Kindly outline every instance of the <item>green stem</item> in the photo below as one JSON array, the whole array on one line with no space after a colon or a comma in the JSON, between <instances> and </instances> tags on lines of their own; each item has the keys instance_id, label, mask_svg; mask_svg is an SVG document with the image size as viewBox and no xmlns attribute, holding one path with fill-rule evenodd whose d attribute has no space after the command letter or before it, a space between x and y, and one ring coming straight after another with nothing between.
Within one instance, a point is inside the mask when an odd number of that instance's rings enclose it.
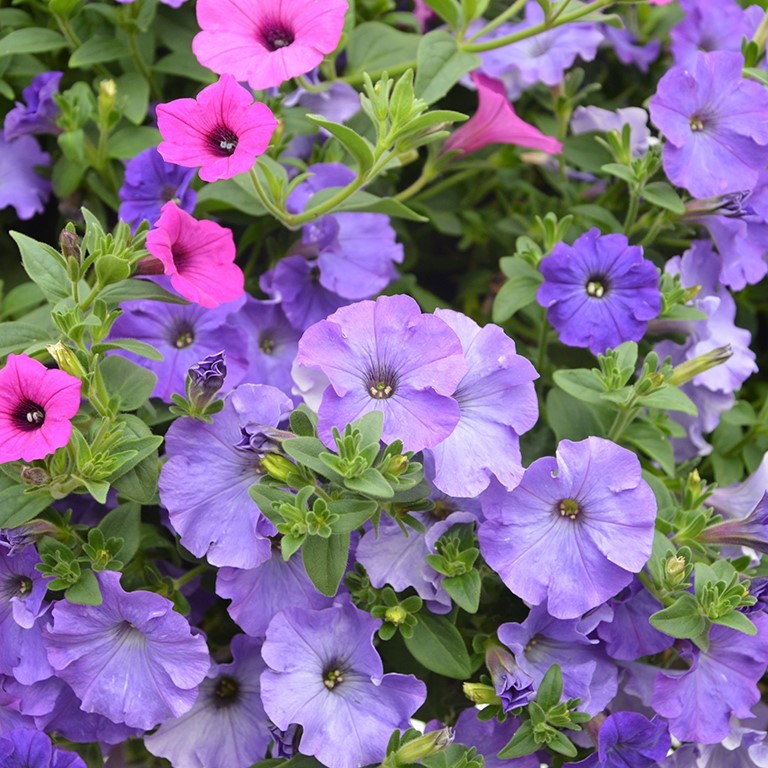
<instances>
[{"instance_id":1,"label":"green stem","mask_svg":"<svg viewBox=\"0 0 768 768\"><path fill-rule=\"evenodd\" d=\"M640 202L640 197L638 193L634 188L630 187L630 201L623 227L624 234L628 236L630 235L636 221Z\"/></svg>"},{"instance_id":2,"label":"green stem","mask_svg":"<svg viewBox=\"0 0 768 768\"><path fill-rule=\"evenodd\" d=\"M284 223L286 218L289 214L277 207L262 186L254 167L249 172L254 187L261 202L267 210L277 219Z\"/></svg>"},{"instance_id":3,"label":"green stem","mask_svg":"<svg viewBox=\"0 0 768 768\"><path fill-rule=\"evenodd\" d=\"M527 0L516 0L511 6L490 22L484 26L481 30L468 38L466 42L471 43L488 34L510 18L514 17L526 4Z\"/></svg>"},{"instance_id":4,"label":"green stem","mask_svg":"<svg viewBox=\"0 0 768 768\"><path fill-rule=\"evenodd\" d=\"M196 577L209 569L208 563L203 563L196 566L186 573L179 577L173 580L174 589L178 591L183 586Z\"/></svg>"},{"instance_id":5,"label":"green stem","mask_svg":"<svg viewBox=\"0 0 768 768\"><path fill-rule=\"evenodd\" d=\"M374 83L380 78L385 71L390 77L394 78L409 69L415 69L417 65L416 60L406 62L379 70L367 72ZM364 72L359 72L344 76L338 79L353 85L361 85L364 81Z\"/></svg>"},{"instance_id":6,"label":"green stem","mask_svg":"<svg viewBox=\"0 0 768 768\"><path fill-rule=\"evenodd\" d=\"M131 54L134 61L141 74L147 82L153 96L157 100L162 100L163 96L155 80L152 72L147 66L139 50L137 42L135 29L131 28L127 32Z\"/></svg>"},{"instance_id":7,"label":"green stem","mask_svg":"<svg viewBox=\"0 0 768 768\"><path fill-rule=\"evenodd\" d=\"M459 48L466 52L479 53L496 49L537 35L578 20L594 12L613 4L617 0L596 0L579 9L563 15L554 20L546 21L497 39L483 42L473 42L459 43Z\"/></svg>"},{"instance_id":8,"label":"green stem","mask_svg":"<svg viewBox=\"0 0 768 768\"><path fill-rule=\"evenodd\" d=\"M329 83L312 84L302 75L298 75L295 79L302 89L310 93L320 93L326 91L328 88Z\"/></svg>"},{"instance_id":9,"label":"green stem","mask_svg":"<svg viewBox=\"0 0 768 768\"><path fill-rule=\"evenodd\" d=\"M607 439L617 443L626 429L634 420L640 410L634 404L634 398L630 403L622 407L616 416L607 436Z\"/></svg>"},{"instance_id":10,"label":"green stem","mask_svg":"<svg viewBox=\"0 0 768 768\"><path fill-rule=\"evenodd\" d=\"M394 199L402 202L411 198L423 189L431 180L438 175L428 161L423 167L420 175L414 182L405 189L392 197Z\"/></svg>"},{"instance_id":11,"label":"green stem","mask_svg":"<svg viewBox=\"0 0 768 768\"><path fill-rule=\"evenodd\" d=\"M82 46L82 42L66 18L58 14L53 15L60 30L67 41L69 47L73 53ZM113 74L102 64L95 64L94 69L101 75L105 77L111 78Z\"/></svg>"}]
</instances>

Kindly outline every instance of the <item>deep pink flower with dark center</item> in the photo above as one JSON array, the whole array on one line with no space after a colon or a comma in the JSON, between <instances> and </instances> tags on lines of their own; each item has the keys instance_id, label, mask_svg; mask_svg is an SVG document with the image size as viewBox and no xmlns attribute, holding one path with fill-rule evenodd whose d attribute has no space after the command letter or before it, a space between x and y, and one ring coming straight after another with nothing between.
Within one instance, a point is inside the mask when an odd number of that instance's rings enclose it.
<instances>
[{"instance_id":1,"label":"deep pink flower with dark center","mask_svg":"<svg viewBox=\"0 0 768 768\"><path fill-rule=\"evenodd\" d=\"M10 354L6 365L0 372L0 463L18 460L31 461L48 455L69 442L72 430L71 420L79 409L81 381L61 370L49 370L41 363L25 355Z\"/></svg>"},{"instance_id":2,"label":"deep pink flower with dark center","mask_svg":"<svg viewBox=\"0 0 768 768\"><path fill-rule=\"evenodd\" d=\"M158 105L157 110L158 128L164 139L157 148L165 161L186 167L200 167L199 175L202 180L210 182L229 178L250 170L259 155L265 153L278 122L269 108L264 103L253 103L253 95L230 75L226 73L215 83L203 89L195 99L185 98Z\"/></svg>"},{"instance_id":3,"label":"deep pink flower with dark center","mask_svg":"<svg viewBox=\"0 0 768 768\"><path fill-rule=\"evenodd\" d=\"M171 201L163 206L155 228L147 234L146 247L156 260L146 260L140 264L139 271L147 273L161 270L170 277L172 287L187 300L209 308L213 308L242 296L244 291L244 276L242 270L234 263L236 251L231 230L209 221L198 221Z\"/></svg>"},{"instance_id":4,"label":"deep pink flower with dark center","mask_svg":"<svg viewBox=\"0 0 768 768\"><path fill-rule=\"evenodd\" d=\"M289 79L308 72L320 64L325 56L336 48L340 39L348 6L347 0L197 0L197 19L202 31L193 40L192 49L199 62L215 72L230 74L258 90L279 85Z\"/></svg>"},{"instance_id":5,"label":"deep pink flower with dark center","mask_svg":"<svg viewBox=\"0 0 768 768\"><path fill-rule=\"evenodd\" d=\"M535 127L517 116L513 106L508 100L503 82L476 71L471 76L477 88L478 96L478 107L474 116L450 136L443 147L443 151L460 150L466 153L474 152L490 144L503 143L540 150L550 154L560 154L563 146L557 139L545 135Z\"/></svg>"}]
</instances>

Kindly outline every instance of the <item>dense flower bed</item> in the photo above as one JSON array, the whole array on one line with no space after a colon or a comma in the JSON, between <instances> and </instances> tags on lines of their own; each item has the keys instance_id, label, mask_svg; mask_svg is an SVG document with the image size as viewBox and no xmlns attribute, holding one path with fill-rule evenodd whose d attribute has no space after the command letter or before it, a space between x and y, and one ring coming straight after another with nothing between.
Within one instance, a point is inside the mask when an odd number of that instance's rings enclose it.
<instances>
[{"instance_id":1,"label":"dense flower bed","mask_svg":"<svg viewBox=\"0 0 768 768\"><path fill-rule=\"evenodd\" d=\"M0 767L5 768L361 768L484 768L768 768L768 708L762 701L768 652L768 389L761 379L768 265L768 13L763 0L178 0L15 0L0 7L0 245Z\"/></svg>"}]
</instances>

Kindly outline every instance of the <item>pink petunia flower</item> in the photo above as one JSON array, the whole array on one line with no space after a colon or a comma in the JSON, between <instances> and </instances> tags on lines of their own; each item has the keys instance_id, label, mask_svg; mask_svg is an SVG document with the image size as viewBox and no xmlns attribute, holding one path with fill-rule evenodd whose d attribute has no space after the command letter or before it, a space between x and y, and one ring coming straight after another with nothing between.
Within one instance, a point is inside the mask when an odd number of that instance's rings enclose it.
<instances>
[{"instance_id":1,"label":"pink petunia flower","mask_svg":"<svg viewBox=\"0 0 768 768\"><path fill-rule=\"evenodd\" d=\"M213 308L242 296L244 292L244 276L242 270L234 263L236 252L232 231L211 221L199 221L181 209L172 200L162 207L160 217L155 226L147 235L146 248L155 259L145 259L139 266L139 273L146 274L162 272L170 277L172 287L185 299L208 308Z\"/></svg>"},{"instance_id":2,"label":"pink petunia flower","mask_svg":"<svg viewBox=\"0 0 768 768\"><path fill-rule=\"evenodd\" d=\"M19 460L30 461L43 458L69 442L72 430L71 420L79 410L81 381L63 371L47 369L43 364L25 355L10 354L6 365L0 372L0 463Z\"/></svg>"},{"instance_id":3,"label":"pink petunia flower","mask_svg":"<svg viewBox=\"0 0 768 768\"><path fill-rule=\"evenodd\" d=\"M186 167L200 167L199 175L202 180L210 182L230 178L251 169L257 157L265 152L278 122L269 108L263 103L253 103L253 95L230 75L224 75L215 83L203 89L195 99L185 98L158 105L157 109L158 127L164 141L157 147L164 161Z\"/></svg>"},{"instance_id":4,"label":"pink petunia flower","mask_svg":"<svg viewBox=\"0 0 768 768\"><path fill-rule=\"evenodd\" d=\"M540 150L550 154L559 154L562 150L562 144L556 139L545 135L536 128L524 121L516 115L513 105L508 101L504 85L501 81L475 71L470 75L477 87L479 100L477 112L469 121L454 132L447 140L442 151L460 150L466 153L474 152L490 144L503 143Z\"/></svg>"},{"instance_id":5,"label":"pink petunia flower","mask_svg":"<svg viewBox=\"0 0 768 768\"><path fill-rule=\"evenodd\" d=\"M197 19L202 31L195 36L192 45L193 52L201 64L218 73L227 73L259 90L279 85L289 79L308 72L320 64L326 54L331 53L339 43L348 6L347 0L197 0Z\"/></svg>"}]
</instances>

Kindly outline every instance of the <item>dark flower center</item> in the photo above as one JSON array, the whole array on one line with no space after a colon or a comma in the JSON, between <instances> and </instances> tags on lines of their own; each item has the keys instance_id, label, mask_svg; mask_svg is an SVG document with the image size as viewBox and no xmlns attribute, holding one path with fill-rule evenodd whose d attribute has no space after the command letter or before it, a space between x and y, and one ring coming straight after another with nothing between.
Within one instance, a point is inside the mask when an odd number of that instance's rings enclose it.
<instances>
[{"instance_id":1,"label":"dark flower center","mask_svg":"<svg viewBox=\"0 0 768 768\"><path fill-rule=\"evenodd\" d=\"M608 284L604 277L597 275L588 277L586 285L587 294L591 297L600 299L604 297L608 289Z\"/></svg>"},{"instance_id":2,"label":"dark flower center","mask_svg":"<svg viewBox=\"0 0 768 768\"><path fill-rule=\"evenodd\" d=\"M328 690L333 690L344 682L344 676L347 672L338 661L334 661L328 665L323 673L323 683Z\"/></svg>"},{"instance_id":3,"label":"dark flower center","mask_svg":"<svg viewBox=\"0 0 768 768\"><path fill-rule=\"evenodd\" d=\"M316 266L311 266L310 270L308 275L310 283L316 284L319 283L320 277L320 269Z\"/></svg>"},{"instance_id":4,"label":"dark flower center","mask_svg":"<svg viewBox=\"0 0 768 768\"><path fill-rule=\"evenodd\" d=\"M383 365L371 370L365 378L365 387L367 392L371 398L381 400L391 398L396 392L398 384L398 377L396 371L387 365Z\"/></svg>"},{"instance_id":5,"label":"dark flower center","mask_svg":"<svg viewBox=\"0 0 768 768\"><path fill-rule=\"evenodd\" d=\"M695 115L690 118L690 127L693 132L700 132L704 130L705 124L702 118L697 115Z\"/></svg>"},{"instance_id":6,"label":"dark flower center","mask_svg":"<svg viewBox=\"0 0 768 768\"><path fill-rule=\"evenodd\" d=\"M208 136L208 143L214 154L224 158L233 155L238 145L238 136L233 130L226 126L220 125L215 128Z\"/></svg>"},{"instance_id":7,"label":"dark flower center","mask_svg":"<svg viewBox=\"0 0 768 768\"><path fill-rule=\"evenodd\" d=\"M22 431L33 431L42 427L45 420L45 411L43 407L36 403L28 399L24 399L11 414L11 418L15 426Z\"/></svg>"},{"instance_id":8,"label":"dark flower center","mask_svg":"<svg viewBox=\"0 0 768 768\"><path fill-rule=\"evenodd\" d=\"M180 318L172 328L169 340L172 346L178 349L184 349L192 345L195 340L194 328L188 320Z\"/></svg>"},{"instance_id":9,"label":"dark flower center","mask_svg":"<svg viewBox=\"0 0 768 768\"><path fill-rule=\"evenodd\" d=\"M291 30L280 23L272 23L262 28L260 35L263 43L268 50L275 51L291 45L294 41L295 37Z\"/></svg>"},{"instance_id":10,"label":"dark flower center","mask_svg":"<svg viewBox=\"0 0 768 768\"><path fill-rule=\"evenodd\" d=\"M556 510L560 516L569 518L571 520L576 520L581 511L581 507L577 501L571 498L561 500L557 505Z\"/></svg>"},{"instance_id":11,"label":"dark flower center","mask_svg":"<svg viewBox=\"0 0 768 768\"><path fill-rule=\"evenodd\" d=\"M23 597L27 595L31 592L33 585L32 581L29 577L20 576L18 580L15 595L18 597Z\"/></svg>"},{"instance_id":12,"label":"dark flower center","mask_svg":"<svg viewBox=\"0 0 768 768\"><path fill-rule=\"evenodd\" d=\"M261 337L259 344L260 350L265 354L270 355L274 352L276 347L276 343L274 339L266 335Z\"/></svg>"},{"instance_id":13,"label":"dark flower center","mask_svg":"<svg viewBox=\"0 0 768 768\"><path fill-rule=\"evenodd\" d=\"M238 682L234 678L227 676L221 676L216 681L214 692L214 701L218 707L232 706L238 699L240 687Z\"/></svg>"}]
</instances>

